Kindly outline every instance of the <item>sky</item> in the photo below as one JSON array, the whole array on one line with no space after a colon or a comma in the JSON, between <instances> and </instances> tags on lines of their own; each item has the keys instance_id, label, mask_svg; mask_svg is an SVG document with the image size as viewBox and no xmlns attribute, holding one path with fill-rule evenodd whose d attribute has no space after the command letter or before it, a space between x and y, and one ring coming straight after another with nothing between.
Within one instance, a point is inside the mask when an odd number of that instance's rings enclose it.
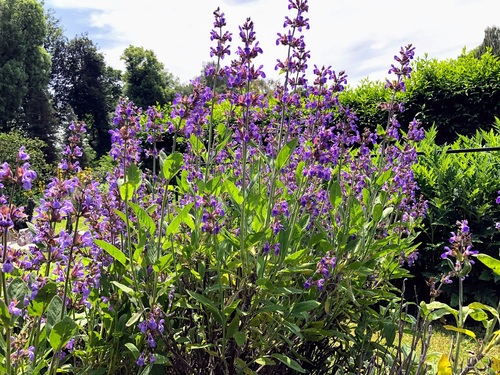
<instances>
[{"instance_id":1,"label":"sky","mask_svg":"<svg viewBox=\"0 0 500 375\"><path fill-rule=\"evenodd\" d=\"M274 67L277 59L284 60L286 56L286 47L276 45L277 34L285 31L283 25L285 16L294 17L295 13L288 10L288 0L45 0L45 9L53 9L68 38L85 33L95 42L110 66L124 71L124 63L119 59L125 48L131 45L152 50L168 71L185 83L199 75L204 62L210 61L210 31L213 27L213 11L219 7L226 17L228 31L233 33L232 54L223 61L228 64L235 56L234 52L241 43L238 39L238 28L249 17L253 20L258 42L264 52L255 63L263 66L268 78L281 79ZM494 0L308 0L310 30L303 30L304 39L311 56L309 63L309 77L314 66L329 66L337 72L343 70L347 73L349 85L356 85L362 79L377 80L389 77L388 70L400 48L411 43L415 48L416 57L426 57L440 59L456 58L464 49L471 50L483 42L485 27L500 26L500 0Z\"/></svg>"}]
</instances>

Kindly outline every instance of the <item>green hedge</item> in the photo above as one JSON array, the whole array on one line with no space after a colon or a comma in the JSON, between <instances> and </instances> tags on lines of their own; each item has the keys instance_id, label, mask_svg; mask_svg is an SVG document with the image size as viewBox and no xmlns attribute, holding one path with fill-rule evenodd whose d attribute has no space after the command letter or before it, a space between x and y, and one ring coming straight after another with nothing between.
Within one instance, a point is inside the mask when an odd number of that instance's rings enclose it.
<instances>
[{"instance_id":1,"label":"green hedge","mask_svg":"<svg viewBox=\"0 0 500 375\"><path fill-rule=\"evenodd\" d=\"M439 278L447 267L440 256L444 252L443 247L449 244L450 232L455 231L457 220L467 219L473 235L475 249L497 258L499 256L500 242L499 232L495 228L495 223L500 221L500 205L496 204L497 193L500 189L500 151L457 153L447 153L447 150L455 150L488 147L500 147L500 122L497 118L494 128L487 131L481 130L471 137L460 136L452 145L441 147L435 143L436 133L435 126L426 132L426 139L419 144L419 161L413 170L421 191L428 201L428 214L420 240L420 258L412 272L417 277L415 281L420 299L428 299L428 289L424 281L433 276ZM500 295L498 286L499 278L477 261L469 278L464 282L466 297L495 305ZM444 289L446 298L450 298L453 305L456 296L447 292L457 288L453 285L448 289Z\"/></svg>"},{"instance_id":2,"label":"green hedge","mask_svg":"<svg viewBox=\"0 0 500 375\"><path fill-rule=\"evenodd\" d=\"M471 136L479 129L489 130L492 126L496 117L500 117L500 59L487 51L479 59L474 57L472 53L464 54L455 59L441 60L425 58L417 59L412 66L413 70L411 78L406 82L406 93L401 93L398 99L404 102L405 110L399 117L403 130L415 116L421 121L425 129L429 129L435 123L437 131L435 140L438 144L451 143L456 139L458 134ZM378 108L380 104L389 100L389 93L384 89L385 83L380 81L372 82L365 80L359 86L347 89L339 98L340 102L345 105L349 105L356 113L361 123L374 127L378 124L385 124L386 118Z\"/></svg>"}]
</instances>

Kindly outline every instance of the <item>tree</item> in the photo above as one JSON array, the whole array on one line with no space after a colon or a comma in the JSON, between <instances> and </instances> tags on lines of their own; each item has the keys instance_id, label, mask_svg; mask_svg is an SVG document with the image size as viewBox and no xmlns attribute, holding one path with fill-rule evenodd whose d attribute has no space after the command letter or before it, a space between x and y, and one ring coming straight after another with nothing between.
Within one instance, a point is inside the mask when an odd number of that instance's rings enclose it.
<instances>
[{"instance_id":1,"label":"tree","mask_svg":"<svg viewBox=\"0 0 500 375\"><path fill-rule=\"evenodd\" d=\"M77 120L84 121L87 125L90 145L95 149L98 158L107 153L110 147L109 125L110 121L110 114L117 103L121 92L121 72L106 65L103 54L99 52L95 44L85 35L78 36L69 41L64 37L55 35L54 39L50 41L53 66L50 85L53 92L55 105L61 116L66 118L66 122Z\"/></svg>"},{"instance_id":2,"label":"tree","mask_svg":"<svg viewBox=\"0 0 500 375\"><path fill-rule=\"evenodd\" d=\"M50 77L51 62L50 57L44 48L43 43L47 30L44 12L41 4L34 0L0 0L0 99L0 130L5 132L14 129L21 129L29 137L37 136L46 142L48 146L45 150L49 162L53 161L55 157L54 147L55 143L55 123L47 89Z\"/></svg>"},{"instance_id":3,"label":"tree","mask_svg":"<svg viewBox=\"0 0 500 375\"><path fill-rule=\"evenodd\" d=\"M165 70L164 65L157 58L153 51L131 45L125 49L121 57L125 64L124 83L125 81L124 94L139 107L145 108L154 105L158 103L162 105L173 100L174 94L174 88L177 84L176 80L172 74Z\"/></svg>"},{"instance_id":4,"label":"tree","mask_svg":"<svg viewBox=\"0 0 500 375\"><path fill-rule=\"evenodd\" d=\"M488 49L491 49L491 53L497 56L500 56L500 27L487 27L485 30L485 36L481 45L477 47L474 51L474 57L479 58L485 53L486 53Z\"/></svg>"}]
</instances>

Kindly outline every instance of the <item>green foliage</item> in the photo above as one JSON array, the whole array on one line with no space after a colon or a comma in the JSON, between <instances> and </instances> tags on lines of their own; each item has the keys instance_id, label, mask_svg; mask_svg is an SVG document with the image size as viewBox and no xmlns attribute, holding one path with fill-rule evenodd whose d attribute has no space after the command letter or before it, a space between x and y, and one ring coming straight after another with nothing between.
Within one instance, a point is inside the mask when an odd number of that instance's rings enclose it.
<instances>
[{"instance_id":1,"label":"green foliage","mask_svg":"<svg viewBox=\"0 0 500 375\"><path fill-rule=\"evenodd\" d=\"M482 253L498 257L499 237L494 224L500 220L500 208L495 202L499 188L500 174L500 151L460 153L447 153L447 151L476 148L500 146L500 128L498 122L495 128L488 131L477 131L474 137L461 136L451 146L441 147L435 143L437 129L433 126L426 134L426 138L419 145L419 163L414 166L415 176L421 192L428 201L427 217L424 221L425 229L420 238L422 243L419 262L412 272L421 280L419 297L428 295L428 288L422 281L433 276L440 278L446 265L440 258L454 228L456 221L466 219L474 235L474 248ZM470 277L474 279L474 283L465 283L464 297L466 301L473 298L484 303L494 304L498 297L497 278L490 271L479 266L474 268ZM444 288L447 298L451 298L452 304L456 304L456 295L452 288Z\"/></svg>"},{"instance_id":2,"label":"green foliage","mask_svg":"<svg viewBox=\"0 0 500 375\"><path fill-rule=\"evenodd\" d=\"M174 96L173 89L176 83L172 74L165 70L164 64L160 62L152 50L147 50L141 47L129 46L123 53L121 57L125 64L124 83L125 81L124 94L130 100L140 107L145 109L149 106L158 104L163 105L172 100Z\"/></svg>"},{"instance_id":3,"label":"green foliage","mask_svg":"<svg viewBox=\"0 0 500 375\"><path fill-rule=\"evenodd\" d=\"M47 31L43 8L39 2L34 0L0 0L0 98L0 130L7 131L17 128L32 137L37 137L43 140L47 146L44 150L49 162L55 161L54 147L55 143L55 122L47 88L50 77L50 70L51 64L50 57L42 46Z\"/></svg>"},{"instance_id":4,"label":"green foliage","mask_svg":"<svg viewBox=\"0 0 500 375\"><path fill-rule=\"evenodd\" d=\"M412 65L413 71L411 77L406 82L406 92L398 92L397 100L403 102L405 111L397 117L403 129L407 129L410 122L415 118L421 121L425 129L429 129L435 123L437 133L434 140L439 144L451 143L457 138L459 134L471 136L479 129L489 130L495 122L495 116L500 116L500 59L490 52L486 52L479 58L474 57L473 53L464 54L455 59L442 60L425 58L417 59ZM349 88L340 95L339 99L342 104L349 105L361 121L371 127L384 123L384 116L380 109L381 104L388 103L390 98L384 90L384 82L372 82L365 80L357 87Z\"/></svg>"},{"instance_id":5,"label":"green foliage","mask_svg":"<svg viewBox=\"0 0 500 375\"><path fill-rule=\"evenodd\" d=\"M42 184L46 184L54 172L54 166L46 163L45 156L42 150L46 147L45 143L41 140L37 138L25 137L20 131L12 131L8 133L0 133L0 160L8 162L12 166L16 166L16 158L20 147L25 146L26 151L30 156L29 162L32 169L36 172L38 176L36 181Z\"/></svg>"},{"instance_id":6,"label":"green foliage","mask_svg":"<svg viewBox=\"0 0 500 375\"><path fill-rule=\"evenodd\" d=\"M495 116L500 116L500 59L488 52L478 59L471 53L465 54L455 59L440 61L436 59L417 59L414 65L414 71L411 78L407 83L407 93L404 99L406 109L404 116L406 120L403 125L411 121L414 116L418 117L427 129L434 123L437 129L436 142L440 144L454 141L458 134L472 136L479 129L489 130L495 122Z\"/></svg>"},{"instance_id":7,"label":"green foliage","mask_svg":"<svg viewBox=\"0 0 500 375\"><path fill-rule=\"evenodd\" d=\"M352 88L348 88L339 95L339 100L343 105L347 105L352 108L361 123L372 129L376 129L378 124L385 126L387 121L387 114L380 110L380 106L385 103L388 103L391 99L391 93L385 89L385 83L378 81L372 81L365 79L360 82L358 86Z\"/></svg>"},{"instance_id":8,"label":"green foliage","mask_svg":"<svg viewBox=\"0 0 500 375\"><path fill-rule=\"evenodd\" d=\"M60 110L59 115L62 122L67 123L78 120L86 123L88 131L88 142L95 151L98 158L106 154L110 150L109 124L111 119L110 114L117 102L121 93L120 78L120 72L106 65L103 54L99 51L93 42L85 35L75 37L71 40L67 40L58 30L56 21L53 20L51 40L47 42L50 46L50 51L53 63L52 67L50 87L54 93L54 100L56 107ZM67 112L69 118L64 117Z\"/></svg>"}]
</instances>

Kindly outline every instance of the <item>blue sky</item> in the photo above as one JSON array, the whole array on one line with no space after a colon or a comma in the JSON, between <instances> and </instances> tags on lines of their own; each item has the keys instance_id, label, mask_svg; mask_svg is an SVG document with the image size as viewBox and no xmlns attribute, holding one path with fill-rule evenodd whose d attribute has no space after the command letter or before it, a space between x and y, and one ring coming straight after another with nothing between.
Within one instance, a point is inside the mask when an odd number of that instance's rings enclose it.
<instances>
[{"instance_id":1,"label":"blue sky","mask_svg":"<svg viewBox=\"0 0 500 375\"><path fill-rule=\"evenodd\" d=\"M395 55L403 45L411 43L416 47L416 56L442 59L453 58L459 55L464 47L469 51L482 42L485 28L489 26L500 26L500 0L422 0L416 1L376 0L310 0L308 16L312 27L304 33L306 45L311 52L309 67L326 65L337 71L346 70L350 84L356 84L361 78L384 79ZM250 16L254 22L257 36L264 53L257 63L262 64L268 77L280 79L274 69L276 59L284 59L285 49L275 45L276 34L283 31L284 15L293 16L287 9L288 0L62 0L45 0L45 7L53 9L56 17L60 18L67 38L86 32L104 54L108 64L118 69L124 69L120 57L124 49L130 45L141 46L154 51L158 58L173 75L185 83L199 74L203 62L210 61L209 51L211 44L209 33L213 26L212 12L218 7L225 13L229 31L233 33L233 51L240 44L237 39L238 27Z\"/></svg>"}]
</instances>

